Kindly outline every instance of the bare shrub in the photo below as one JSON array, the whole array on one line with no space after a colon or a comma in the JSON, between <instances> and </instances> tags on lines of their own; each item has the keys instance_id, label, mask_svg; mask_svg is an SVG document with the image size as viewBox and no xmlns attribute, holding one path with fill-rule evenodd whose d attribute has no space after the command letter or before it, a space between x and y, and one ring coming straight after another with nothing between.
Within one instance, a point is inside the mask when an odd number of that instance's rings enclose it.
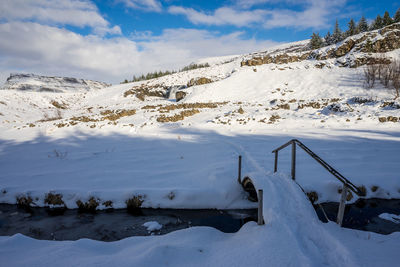
<instances>
[{"instance_id":1,"label":"bare shrub","mask_svg":"<svg viewBox=\"0 0 400 267\"><path fill-rule=\"evenodd\" d=\"M19 195L21 196L17 196L16 201L17 199L17 205L19 208L23 208L27 210L29 210L32 205L34 205L32 198L29 196L23 195Z\"/></svg>"},{"instance_id":2,"label":"bare shrub","mask_svg":"<svg viewBox=\"0 0 400 267\"><path fill-rule=\"evenodd\" d=\"M58 120L62 119L62 115L60 110L58 109L57 108L56 113L54 117L50 117L47 113L45 113L43 119L37 121L40 122L45 122Z\"/></svg>"},{"instance_id":3,"label":"bare shrub","mask_svg":"<svg viewBox=\"0 0 400 267\"><path fill-rule=\"evenodd\" d=\"M387 89L390 85L390 83L392 79L393 75L393 62L392 64L384 66L381 72L382 72L380 78L379 78L383 86L384 85Z\"/></svg>"},{"instance_id":4,"label":"bare shrub","mask_svg":"<svg viewBox=\"0 0 400 267\"><path fill-rule=\"evenodd\" d=\"M370 88L374 87L376 79L377 79L378 69L380 65L376 64L371 64L373 65L367 65L364 69L365 87Z\"/></svg>"},{"instance_id":5,"label":"bare shrub","mask_svg":"<svg viewBox=\"0 0 400 267\"><path fill-rule=\"evenodd\" d=\"M46 194L44 201L45 205L50 206L54 206L63 207L61 206L65 207L65 204L63 200L62 199L62 195L60 194L56 194L49 192L51 193Z\"/></svg>"},{"instance_id":6,"label":"bare shrub","mask_svg":"<svg viewBox=\"0 0 400 267\"><path fill-rule=\"evenodd\" d=\"M400 85L400 63L399 61L395 61L390 65L391 73L391 86L394 90L395 95L395 99L397 99L399 97Z\"/></svg>"},{"instance_id":7,"label":"bare shrub","mask_svg":"<svg viewBox=\"0 0 400 267\"><path fill-rule=\"evenodd\" d=\"M137 215L141 213L140 210L141 206L144 201L145 196L140 195L136 195L129 199L128 199L125 201L128 212L135 214L137 214Z\"/></svg>"},{"instance_id":8,"label":"bare shrub","mask_svg":"<svg viewBox=\"0 0 400 267\"><path fill-rule=\"evenodd\" d=\"M92 197L90 197L90 199L86 202L82 202L81 200L77 200L76 203L77 206L80 211L89 212L95 212L97 207L99 206L99 202L100 200L96 198Z\"/></svg>"},{"instance_id":9,"label":"bare shrub","mask_svg":"<svg viewBox=\"0 0 400 267\"><path fill-rule=\"evenodd\" d=\"M396 60L389 64L377 64L367 65L364 69L365 86L368 88L374 87L376 80L379 80L383 86L394 92L395 99L400 98L400 61Z\"/></svg>"}]
</instances>

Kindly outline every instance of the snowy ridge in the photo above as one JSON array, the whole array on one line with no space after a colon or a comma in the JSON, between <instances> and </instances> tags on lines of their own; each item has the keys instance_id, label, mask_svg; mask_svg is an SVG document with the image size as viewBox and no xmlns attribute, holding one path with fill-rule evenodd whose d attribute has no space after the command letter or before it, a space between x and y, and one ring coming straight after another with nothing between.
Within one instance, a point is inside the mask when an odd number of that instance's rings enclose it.
<instances>
[{"instance_id":1,"label":"snowy ridge","mask_svg":"<svg viewBox=\"0 0 400 267\"><path fill-rule=\"evenodd\" d=\"M100 90L111 85L101 82L67 77L57 77L41 76L33 74L21 74L15 73L10 75L5 84L0 89L7 90L29 91L38 92L55 92L59 93L64 92L83 92L91 90Z\"/></svg>"}]
</instances>

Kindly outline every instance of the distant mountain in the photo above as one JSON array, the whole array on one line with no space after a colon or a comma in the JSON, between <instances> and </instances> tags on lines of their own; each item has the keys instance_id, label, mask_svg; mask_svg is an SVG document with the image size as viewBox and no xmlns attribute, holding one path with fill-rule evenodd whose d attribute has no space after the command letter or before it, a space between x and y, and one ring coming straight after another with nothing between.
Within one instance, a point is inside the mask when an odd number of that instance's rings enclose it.
<instances>
[{"instance_id":1,"label":"distant mountain","mask_svg":"<svg viewBox=\"0 0 400 267\"><path fill-rule=\"evenodd\" d=\"M54 92L58 93L65 92L83 92L93 90L100 90L111 85L106 83L96 81L66 77L59 77L41 76L33 74L25 74L15 73L10 75L5 84L0 89L7 90L29 91L40 92Z\"/></svg>"}]
</instances>

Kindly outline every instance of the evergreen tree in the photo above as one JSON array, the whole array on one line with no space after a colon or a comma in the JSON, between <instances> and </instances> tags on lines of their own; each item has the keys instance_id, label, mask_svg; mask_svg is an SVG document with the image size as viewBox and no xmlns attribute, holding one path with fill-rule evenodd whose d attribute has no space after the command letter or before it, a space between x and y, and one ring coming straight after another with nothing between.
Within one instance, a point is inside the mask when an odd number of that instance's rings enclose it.
<instances>
[{"instance_id":1,"label":"evergreen tree","mask_svg":"<svg viewBox=\"0 0 400 267\"><path fill-rule=\"evenodd\" d=\"M368 24L366 19L363 15L358 23L357 27L357 31L360 33L368 31Z\"/></svg>"},{"instance_id":2,"label":"evergreen tree","mask_svg":"<svg viewBox=\"0 0 400 267\"><path fill-rule=\"evenodd\" d=\"M343 39L343 34L339 26L338 20L336 20L334 31L332 35L332 37L333 43L337 43L343 40L344 38Z\"/></svg>"},{"instance_id":3,"label":"evergreen tree","mask_svg":"<svg viewBox=\"0 0 400 267\"><path fill-rule=\"evenodd\" d=\"M393 19L390 16L388 11L385 11L383 19L383 26L387 26L393 23Z\"/></svg>"},{"instance_id":4,"label":"evergreen tree","mask_svg":"<svg viewBox=\"0 0 400 267\"><path fill-rule=\"evenodd\" d=\"M380 15L378 15L375 20L373 24L373 30L379 29L383 27L384 26L383 21L383 20Z\"/></svg>"},{"instance_id":5,"label":"evergreen tree","mask_svg":"<svg viewBox=\"0 0 400 267\"><path fill-rule=\"evenodd\" d=\"M373 48L372 43L369 37L366 41L365 47L367 52L370 52L368 53L372 52Z\"/></svg>"},{"instance_id":6,"label":"evergreen tree","mask_svg":"<svg viewBox=\"0 0 400 267\"><path fill-rule=\"evenodd\" d=\"M354 35L357 33L356 28L356 27L355 23L353 19L351 19L348 24L348 29L345 34L347 38L348 37Z\"/></svg>"},{"instance_id":7,"label":"evergreen tree","mask_svg":"<svg viewBox=\"0 0 400 267\"><path fill-rule=\"evenodd\" d=\"M396 12L394 17L394 21L395 23L400 22L400 7Z\"/></svg>"},{"instance_id":8,"label":"evergreen tree","mask_svg":"<svg viewBox=\"0 0 400 267\"><path fill-rule=\"evenodd\" d=\"M321 47L323 42L322 41L321 36L320 38L319 33L313 33L311 37L310 43L309 44L312 49L317 49Z\"/></svg>"},{"instance_id":9,"label":"evergreen tree","mask_svg":"<svg viewBox=\"0 0 400 267\"><path fill-rule=\"evenodd\" d=\"M333 40L332 36L329 31L328 31L324 38L325 43L326 45L330 45L334 43Z\"/></svg>"}]
</instances>

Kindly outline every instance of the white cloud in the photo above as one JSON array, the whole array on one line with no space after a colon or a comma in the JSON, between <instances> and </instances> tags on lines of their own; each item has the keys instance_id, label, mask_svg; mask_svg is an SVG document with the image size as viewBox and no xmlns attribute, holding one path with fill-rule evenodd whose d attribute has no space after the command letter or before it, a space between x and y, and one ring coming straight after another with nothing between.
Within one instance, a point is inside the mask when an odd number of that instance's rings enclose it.
<instances>
[{"instance_id":1,"label":"white cloud","mask_svg":"<svg viewBox=\"0 0 400 267\"><path fill-rule=\"evenodd\" d=\"M178 6L171 6L167 11L172 14L177 14L186 16L188 20L195 24L218 25L234 25L239 27L246 26L250 26L250 24L257 22L262 21L266 11L261 10L243 11L238 11L234 9L227 7L223 7L216 9L212 14L207 14L203 12L197 11L191 8L187 8Z\"/></svg>"},{"instance_id":2,"label":"white cloud","mask_svg":"<svg viewBox=\"0 0 400 267\"><path fill-rule=\"evenodd\" d=\"M225 35L204 30L188 29L172 29L164 30L160 36L150 36L139 42L120 37L106 39L99 36L83 36L65 29L28 22L12 22L0 24L0 59L0 77L4 78L11 72L29 72L46 75L73 76L81 78L86 78L116 83L135 75L156 70L176 69L201 58L251 52L263 49L276 43L269 41L258 41L253 39L247 40L242 38L242 32L237 32Z\"/></svg>"},{"instance_id":3,"label":"white cloud","mask_svg":"<svg viewBox=\"0 0 400 267\"><path fill-rule=\"evenodd\" d=\"M236 3L237 6L244 8L249 8L253 6L267 3L276 2L279 0L237 0ZM282 2L284 1L279 1ZM302 0L298 0L300 1Z\"/></svg>"},{"instance_id":4,"label":"white cloud","mask_svg":"<svg viewBox=\"0 0 400 267\"><path fill-rule=\"evenodd\" d=\"M205 30L191 29L167 29L163 31L162 35L153 37L149 40L138 43L143 50L143 54L147 56L153 55L157 58L163 58L166 60L161 60L161 64L164 64L168 62L174 62L175 67L180 67L197 59L213 56L219 56L245 53L257 51L276 44L276 42L270 41L258 41L254 39L242 39L243 32L236 32L224 35L221 35L217 32L213 32Z\"/></svg>"},{"instance_id":5,"label":"white cloud","mask_svg":"<svg viewBox=\"0 0 400 267\"><path fill-rule=\"evenodd\" d=\"M199 59L206 57L245 53L256 51L266 48L276 43L269 41L260 41L253 39L245 39L242 32L236 32L228 34L195 29L164 29L160 35L156 36L150 31L134 32L130 38L122 37L121 35L105 38L105 34L121 34L121 29L117 26L111 25L99 12L96 6L87 0L0 0L0 83L4 81L10 72L25 72L45 75L70 76L99 80L116 83L136 75L156 70L177 69ZM238 12L230 8L220 8L210 16L219 25L226 24L234 20L237 25L245 25L253 23L259 20L261 16L258 11ZM144 8L155 11L161 10L161 5L159 1L131 1L124 1L133 8ZM68 25L91 28L91 35L82 35L60 27ZM203 23L200 13L197 20ZM206 17L204 21L210 18Z\"/></svg>"},{"instance_id":6,"label":"white cloud","mask_svg":"<svg viewBox=\"0 0 400 267\"><path fill-rule=\"evenodd\" d=\"M264 22L264 28L270 28L289 27L305 29L306 28L313 28L318 29L330 27L330 21L332 20L332 16L339 14L340 10L339 8L343 6L346 2L345 0L304 0L304 10L300 11L296 11L285 9L268 10L267 13L268 14L267 18Z\"/></svg>"},{"instance_id":7,"label":"white cloud","mask_svg":"<svg viewBox=\"0 0 400 267\"><path fill-rule=\"evenodd\" d=\"M85 27L87 26L93 28L94 32L98 34L121 34L121 30L118 26L110 27L109 22L103 18L94 4L85 0L2 0L0 3L0 19L8 21L33 21L49 25L68 25L80 27Z\"/></svg>"},{"instance_id":8,"label":"white cloud","mask_svg":"<svg viewBox=\"0 0 400 267\"><path fill-rule=\"evenodd\" d=\"M126 7L136 9L140 9L150 11L161 12L162 10L162 6L160 2L161 1L153 0L116 0L116 2L120 2L124 3Z\"/></svg>"},{"instance_id":9,"label":"white cloud","mask_svg":"<svg viewBox=\"0 0 400 267\"><path fill-rule=\"evenodd\" d=\"M262 24L266 29L286 27L305 29L306 28L324 28L328 27L333 15L337 15L341 12L340 8L345 5L346 0L237 0L234 7L221 7L212 12L206 12L179 6L171 6L168 10L169 14L184 15L190 21L195 24L214 25L233 25L239 27L253 26L257 24ZM277 8L272 4L283 4L288 7L285 9ZM263 8L251 9L255 5L263 5Z\"/></svg>"},{"instance_id":10,"label":"white cloud","mask_svg":"<svg viewBox=\"0 0 400 267\"><path fill-rule=\"evenodd\" d=\"M0 56L2 59L0 62L0 68L1 72L21 71L45 74L81 76L100 79L111 79L123 73L128 73L130 68L138 59L138 53L135 43L124 38L105 39L101 37L92 35L87 36L83 36L64 29L32 23L14 22L8 23L0 24Z\"/></svg>"}]
</instances>

